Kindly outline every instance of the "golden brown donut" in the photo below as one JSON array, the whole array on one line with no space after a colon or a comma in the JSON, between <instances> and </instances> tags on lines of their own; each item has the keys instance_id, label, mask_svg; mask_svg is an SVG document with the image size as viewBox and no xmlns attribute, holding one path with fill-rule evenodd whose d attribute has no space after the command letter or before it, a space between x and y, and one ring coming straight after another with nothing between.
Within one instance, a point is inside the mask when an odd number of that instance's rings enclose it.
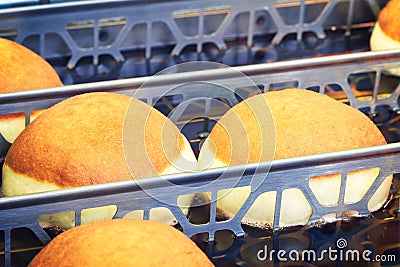
<instances>
[{"instance_id":1,"label":"golden brown donut","mask_svg":"<svg viewBox=\"0 0 400 267\"><path fill-rule=\"evenodd\" d=\"M386 5L379 14L378 19L374 26L370 40L370 47L372 51L387 50L400 49L400 31L398 30L400 26L400 20L399 16L400 6L400 1L396 0L390 0ZM398 76L400 75L400 68L399 68L385 70L389 73Z\"/></svg>"},{"instance_id":2,"label":"golden brown donut","mask_svg":"<svg viewBox=\"0 0 400 267\"><path fill-rule=\"evenodd\" d=\"M62 86L62 83L58 75L53 68L48 62L31 50L13 41L2 38L0 38L0 49L2 57L2 63L0 66L0 93L6 93L29 90Z\"/></svg>"},{"instance_id":3,"label":"golden brown donut","mask_svg":"<svg viewBox=\"0 0 400 267\"><path fill-rule=\"evenodd\" d=\"M209 168L256 162L274 159L290 158L387 144L384 137L370 119L359 111L325 95L301 89L288 89L269 92L249 98L230 109L213 128L208 138L203 145L199 157L199 168ZM283 194L279 224L283 226L304 224L308 221L312 211L303 193L298 189L287 189ZM375 168L351 172L348 177L344 201L348 204L360 201L377 176L379 171ZM340 189L340 174L312 178L309 185L320 203L326 206L334 206L338 204ZM274 220L275 192L269 192L260 196L261 200L256 202L245 217L244 222L251 225L264 227L271 226ZM250 187L245 187L230 191L226 190L220 193L217 204L217 208L222 215L229 218L233 217L250 193ZM385 181L369 202L368 206L371 211L378 210L387 199L392 177L390 176ZM242 131L238 135L238 129ZM275 142L272 146L269 142Z\"/></svg>"},{"instance_id":4,"label":"golden brown donut","mask_svg":"<svg viewBox=\"0 0 400 267\"><path fill-rule=\"evenodd\" d=\"M197 266L201 267L210 266L214 266L211 262L195 243L181 232L170 226L158 222L127 219L116 219L112 220L97 221L82 225L69 230L59 235L55 238L37 254L28 266L32 267L41 266L53 267L72 266L122 266L126 267L131 266L169 266L173 267L184 266Z\"/></svg>"},{"instance_id":5,"label":"golden brown donut","mask_svg":"<svg viewBox=\"0 0 400 267\"><path fill-rule=\"evenodd\" d=\"M30 90L58 87L63 85L57 73L49 63L37 54L29 49L13 41L7 40L9 39L0 38L1 63L0 66L0 93L7 93ZM14 114L0 115L0 132L7 141L12 143L18 135L25 127L25 115L20 113L18 114ZM31 114L31 120L36 119L37 114Z\"/></svg>"},{"instance_id":6,"label":"golden brown donut","mask_svg":"<svg viewBox=\"0 0 400 267\"><path fill-rule=\"evenodd\" d=\"M13 196L66 188L150 177L186 171L192 171L197 169L197 162L189 143L176 126L166 117L155 109L139 100L127 96L111 93L89 93L72 97L57 104L45 111L24 130L17 138L7 153L3 167L2 191L4 196ZM133 120L129 127L134 131L145 131L146 148L140 147L139 140L133 140L124 147L123 138L123 130L126 125L125 114L135 115L147 119L142 121ZM132 164L139 166L138 170L129 169L125 158L128 153L140 153L144 155ZM54 222L64 228L71 228L73 222L61 222ZM182 158L188 159L184 166L178 166ZM182 204L189 205L192 198L188 197ZM60 219L57 217L48 219L51 221Z\"/></svg>"}]
</instances>

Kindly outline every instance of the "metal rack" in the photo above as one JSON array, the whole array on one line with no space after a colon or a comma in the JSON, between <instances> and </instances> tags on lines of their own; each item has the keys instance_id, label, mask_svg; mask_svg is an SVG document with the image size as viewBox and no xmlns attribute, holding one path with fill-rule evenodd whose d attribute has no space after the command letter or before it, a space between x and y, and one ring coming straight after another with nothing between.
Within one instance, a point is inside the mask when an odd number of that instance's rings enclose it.
<instances>
[{"instance_id":1,"label":"metal rack","mask_svg":"<svg viewBox=\"0 0 400 267\"><path fill-rule=\"evenodd\" d=\"M332 0L313 0L295 2L255 0L248 3L239 0L175 1L78 1L17 8L8 8L0 10L0 36L12 39L32 49L51 62L58 72L65 84L72 84L152 75L165 68L179 63L197 60L202 60L218 62L231 66L247 65L355 51L367 51L369 31L375 21L380 9L387 1L379 0L358 0L354 1Z\"/></svg>"},{"instance_id":2,"label":"metal rack","mask_svg":"<svg viewBox=\"0 0 400 267\"><path fill-rule=\"evenodd\" d=\"M340 216L345 210L358 210L361 216L371 214L365 205L373 193L387 175L400 173L399 143L394 143L385 146L284 160L208 171L157 178L78 188L25 196L0 199L0 225L5 237L5 261L10 262L11 243L10 234L13 228L30 228L44 245L50 238L43 229L39 227L38 221L39 215L68 211L74 211L76 215L76 224L80 224L80 212L85 209L99 206L116 205L117 209L116 218L124 217L130 211L143 210L144 219L148 219L150 209L161 207L170 209L185 233L190 236L201 233L208 233L209 239L213 240L215 232L228 229L238 236L243 235L241 220L255 199L263 192L272 191L282 192L286 188L299 188L305 193L313 211L310 223L318 221L323 214L336 213ZM238 67L234 70L245 74L267 91L274 82L296 81L300 87L318 86L320 92L325 93L325 85L334 82L342 87L352 106L374 109L379 105L386 105L397 111L399 86L385 99L377 99L382 70L398 66L399 51L384 51L335 56L305 60ZM223 90L221 95L217 90L200 89L195 86L198 81L205 80L218 84L228 84L234 88L238 85L232 77L232 70L228 68L160 75L154 78L149 86L149 78L139 78L90 84L69 86L55 89L16 93L0 96L0 112L23 112L27 114L34 108L44 108L73 95L93 91L106 91L131 95L153 104L154 97L166 94L170 88L178 88L173 93L182 95L183 103L197 96L200 92L203 97L208 94L208 100L224 98L232 105L238 102L233 91ZM363 199L355 204L345 205L341 202L336 207L324 207L319 204L308 187L310 177L332 173L342 173L343 185L349 171L361 169L375 167L380 168L380 174ZM179 208L171 203L177 203L177 196L203 192L212 192L213 201L220 189L251 185L254 190L234 219L222 222L216 221L216 208L214 200L210 208L210 221L205 224L195 225L188 221ZM348 78L351 74L372 71L376 73L372 97L368 100L361 100L356 97L356 92L349 87ZM274 228L278 227L280 200L278 192ZM179 87L180 84L190 84L190 87ZM341 201L343 201L344 187L341 191ZM140 86L147 83L146 89ZM299 179L288 179L294 176ZM177 123L182 119L177 117Z\"/></svg>"},{"instance_id":3,"label":"metal rack","mask_svg":"<svg viewBox=\"0 0 400 267\"><path fill-rule=\"evenodd\" d=\"M274 229L278 230L281 194L284 189L296 187L304 192L313 212L309 224L317 223L323 214L336 213L340 218L346 210L358 210L361 216L371 216L366 203L385 177L400 173L400 135L398 121L400 79L386 74L385 70L399 67L400 51L367 52L369 34L379 10L387 1L369 0L360 1L320 0L291 2L258 0L247 3L237 0L209 1L175 1L78 1L0 10L0 35L17 41L35 50L55 67L65 83L64 87L0 95L0 114L25 113L27 125L32 111L46 108L74 95L97 91L112 92L132 96L160 109L175 122L190 141L194 150L198 151L200 142L225 110L218 103L231 107L245 98L258 93L290 87L298 87L330 95L370 115L391 143L384 146L254 164L223 169L93 186L8 198L0 198L0 245L0 261L10 267L21 251L36 251L51 239L50 234L39 226L38 220L41 215L67 211L75 212L75 224L80 225L81 211L89 208L112 205L118 208L114 218L121 218L131 211L141 210L145 219L149 219L151 210L160 207L168 208L176 218L182 231L189 236L206 235L205 240L214 241L219 232L229 230L240 244L245 232L241 220L256 198L265 191L277 191L277 203L275 209ZM252 186L252 193L232 220L218 221L215 200L207 209L208 219L199 223L185 217L180 208L173 204L180 195L211 191L214 201L219 190L241 186ZM343 203L347 172L372 167L380 168L380 174L362 200L349 206ZM309 177L342 172L342 186L338 206L326 207L320 205L308 186ZM15 232L22 229L28 229L38 241L35 246L19 240ZM398 200L399 190L393 190L392 201L396 207L392 220L397 221L400 205ZM0 156L3 161L10 145L0 135ZM221 254L209 247L209 256L217 262ZM280 239L276 232L271 232L271 238L276 246ZM227 250L224 257L243 262ZM191 114L190 104L196 101L196 114ZM219 85L230 90L218 90L211 84ZM167 101L172 108L164 108L162 101ZM399 248L400 237L394 243L392 247ZM202 60L216 63L196 62L192 60ZM288 179L295 176L299 179Z\"/></svg>"}]
</instances>

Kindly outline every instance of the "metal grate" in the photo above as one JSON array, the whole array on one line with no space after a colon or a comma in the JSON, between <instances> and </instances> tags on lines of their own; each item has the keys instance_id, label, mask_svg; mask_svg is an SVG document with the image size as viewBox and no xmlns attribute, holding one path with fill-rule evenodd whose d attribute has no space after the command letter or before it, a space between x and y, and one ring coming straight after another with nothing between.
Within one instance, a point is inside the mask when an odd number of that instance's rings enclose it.
<instances>
[{"instance_id":1,"label":"metal grate","mask_svg":"<svg viewBox=\"0 0 400 267\"><path fill-rule=\"evenodd\" d=\"M344 0L275 1L255 0L247 3L239 0L201 1L79 1L0 10L0 36L12 39L29 47L51 62L62 78L64 83L68 84L152 75L165 68L179 63L197 60L207 60L235 66L278 61L354 51L367 51L369 31L375 21L380 9L386 1L368 0L342 1Z\"/></svg>"},{"instance_id":2,"label":"metal grate","mask_svg":"<svg viewBox=\"0 0 400 267\"><path fill-rule=\"evenodd\" d=\"M142 211L144 219L149 219L152 208L169 208L176 218L183 232L197 241L218 266L240 265L254 264L243 251L262 248L267 238L274 248L280 247L294 232L262 231L260 239L247 235L255 229L244 229L241 220L259 194L270 191L278 192L273 229L278 231L282 191L289 188L298 188L304 193L313 210L308 226L296 232L303 241L310 242L316 247L323 247L324 236L310 234L324 214L335 213L340 219L347 210L358 210L362 216L370 216L359 231L351 231L364 246L376 240L374 229L388 227L392 239L382 238L383 246L375 249L376 253L398 249L400 244L398 215L400 211L399 190L395 188L390 202L393 207L390 214L385 210L373 215L367 209L368 200L384 178L391 174L399 175L400 135L398 122L399 78L387 75L385 70L399 67L400 51L367 52L369 35L379 10L388 1L370 0L345 1L341 0L268 1L208 0L201 1L77 1L19 8L0 9L0 36L12 39L29 47L52 63L68 87L0 95L0 114L24 113L28 125L31 111L47 108L73 95L96 91L107 91L133 96L158 108L174 121L191 142L193 149L198 152L199 145L225 110L214 102L222 102L229 107L254 94L290 87L298 87L329 95L367 113L392 144L376 147L250 165L156 178L100 185L8 198L0 198L0 264L22 266L44 245L52 238L51 234L40 227L37 221L41 215L69 211L75 212L75 224L80 225L82 211L95 207L112 205L116 207L115 218L121 218L132 211ZM214 200L219 190L249 185L253 191L235 217L230 220L220 220L217 216L215 200L209 207L194 207L186 218L180 208L166 203L177 203L179 196L195 193L211 192ZM349 206L343 203L347 172L373 167L379 168L379 175L362 200ZM340 201L335 207L321 206L308 186L310 177L340 172L342 176ZM218 62L236 68L187 69L178 64L201 60ZM233 243L231 247L217 252L220 234L227 230ZM0 158L4 159L10 144L0 137ZM225 85L233 90L219 90L200 82L205 80L212 83ZM245 74L252 83L242 84L243 79L232 79L232 72ZM200 222L191 218L198 208L204 216ZM168 67L166 72L153 78L147 77ZM200 119L190 121L189 127L185 128L186 123L195 115ZM272 265L281 266L276 257ZM194 100L197 109L190 108ZM340 237L337 231L331 237Z\"/></svg>"},{"instance_id":3,"label":"metal grate","mask_svg":"<svg viewBox=\"0 0 400 267\"><path fill-rule=\"evenodd\" d=\"M400 172L399 159L400 143L394 143L385 146L284 160L244 166L238 166L227 169L219 169L191 174L174 175L163 178L144 179L139 182L133 181L63 190L39 194L0 199L0 230L4 232L5 240L4 250L6 264L11 262L12 229L21 228L30 229L43 245L51 239L37 222L40 215L69 211L75 212L75 222L80 225L80 214L82 210L94 207L114 205L118 208L114 218L124 217L130 211L143 210L144 219L148 219L151 209L162 207L167 208L173 213L183 231L189 236L207 233L209 240L213 240L216 232L228 230L237 236L242 236L244 232L241 221L246 212L257 197L264 192L277 191L277 201L275 212L274 229L278 229L281 194L283 190L290 188L298 188L304 193L313 210L309 223L315 223L325 214L336 213L340 218L346 210L357 210L362 215L369 215L367 203L372 194L386 176ZM349 102L356 107L367 107L374 110L379 105L385 105L396 111L398 106L398 85L386 98L378 99L379 86L384 76L380 75L386 68L398 66L399 51L386 51L384 52L372 52L284 62L239 67L234 70L243 72L257 84L262 85L263 91L278 87L288 81L295 81L298 86L315 89L323 93L334 89L325 90L325 85L333 83L340 85ZM75 94L93 91L107 91L131 95L150 103L169 92L169 88L178 88L173 93L188 101L200 95L211 101L217 98L224 98L231 106L239 101L232 91L207 90L203 85L195 82L206 80L218 84L227 84L234 88L238 85L230 69L214 69L209 70L160 75L144 90L137 89L150 78L140 78L81 85L76 85L42 91L22 92L0 96L0 113L23 112L28 113L33 109L47 108L51 105ZM215 201L211 203L208 222L199 224L191 223L184 215L179 207L166 203L177 203L178 196L211 191L214 201L219 190L250 185L253 191L235 217L227 221L218 221L216 217L216 206ZM325 207L320 205L307 185L311 177L342 172L341 198L337 206ZM353 204L343 205L343 196L348 172L366 168L379 168L379 175L362 200ZM376 73L370 100L361 100L357 93L348 83L349 75L372 71ZM184 119L183 113L174 119L178 123ZM191 84L181 88L180 84Z\"/></svg>"}]
</instances>

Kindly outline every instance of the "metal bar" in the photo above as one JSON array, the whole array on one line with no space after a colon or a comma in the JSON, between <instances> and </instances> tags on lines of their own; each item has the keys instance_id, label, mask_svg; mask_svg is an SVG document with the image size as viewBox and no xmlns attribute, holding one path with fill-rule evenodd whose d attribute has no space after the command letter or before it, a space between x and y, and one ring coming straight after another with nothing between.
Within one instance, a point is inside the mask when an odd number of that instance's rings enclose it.
<instances>
[{"instance_id":1,"label":"metal bar","mask_svg":"<svg viewBox=\"0 0 400 267\"><path fill-rule=\"evenodd\" d=\"M388 155L397 155L400 151L400 143L394 143L380 146L356 149L349 151L342 151L296 158L277 160L270 162L255 163L237 166L207 170L200 172L185 174L167 175L162 178L156 177L152 178L140 179L140 186L136 180L120 182L81 187L35 194L4 198L0 198L0 210L5 210L22 207L39 205L43 203L54 203L67 200L71 200L80 198L87 199L104 195L136 191L143 188L150 189L163 187L165 180L172 185L189 185L196 181L196 183L210 182L219 177L233 177L239 173L248 174L254 173L258 170L263 169L267 169L271 166L269 173L280 171L291 170L302 167L313 166L317 166L324 164L350 161L365 158L371 158L384 157Z\"/></svg>"}]
</instances>

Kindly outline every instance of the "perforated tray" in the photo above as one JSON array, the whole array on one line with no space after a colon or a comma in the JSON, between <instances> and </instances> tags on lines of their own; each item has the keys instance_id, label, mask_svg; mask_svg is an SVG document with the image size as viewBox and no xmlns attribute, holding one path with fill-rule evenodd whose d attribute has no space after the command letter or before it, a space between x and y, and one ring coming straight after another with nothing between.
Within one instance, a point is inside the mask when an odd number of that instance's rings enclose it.
<instances>
[{"instance_id":1,"label":"perforated tray","mask_svg":"<svg viewBox=\"0 0 400 267\"><path fill-rule=\"evenodd\" d=\"M27 228L33 231L41 243L45 244L51 239L38 224L39 215L68 211L74 211L76 215L76 224L80 224L80 212L84 209L101 206L114 205L118 208L114 218L124 217L130 211L143 210L144 218L148 220L151 209L161 207L168 208L176 218L185 234L191 236L206 232L209 240L213 240L216 232L226 229L241 237L244 233L241 223L242 218L253 202L262 192L277 191L274 228L278 230L280 200L282 191L289 188L298 188L303 191L313 210L309 223L317 223L323 214L336 213L340 218L344 211L356 210L365 216L370 215L366 203L385 177L400 172L400 143L395 142L384 146L283 160L245 166L237 166L227 169L219 169L190 174L181 174L160 178L144 179L139 182L131 181L63 190L39 194L0 199L0 226L5 238L5 262L10 263L12 238L10 233L17 228ZM337 84L342 90L334 93L344 93L352 106L377 112L382 105L386 107L387 112L397 114L399 86L394 86L391 92L380 93L380 88L386 78L397 80L382 73L385 69L399 66L398 60L400 51L385 51L383 52L371 52L294 61L238 67L233 70L247 74L257 85L256 90L267 91L294 81L298 87L316 89L322 93L330 93L328 84ZM173 92L182 96L182 104L201 96L205 102L225 98L231 106L239 101L231 90L208 90L197 83L205 80L211 83L228 85L233 88L241 88L242 84L236 84L237 80L232 79L232 69L214 69L200 71L160 75L148 83L149 78L138 78L90 84L76 85L42 91L22 92L0 96L0 113L21 112L28 114L33 109L46 108L59 101L76 94L93 91L107 91L132 95L154 105L153 100L160 96L166 95L170 88L178 88ZM176 203L179 195L203 192L212 192L213 201L220 189L250 185L253 189L250 196L233 219L226 221L217 221L215 201L210 206L209 222L200 224L191 224L178 207L166 203ZM329 207L321 206L307 185L310 177L332 173L342 173L340 200L337 206ZM343 200L347 173L351 171L374 167L381 169L379 175L362 200L354 204L344 205ZM351 75L359 75L365 72L369 78L373 77L370 98L361 99L357 96L360 92L350 86ZM172 117L178 124L184 117L186 105L182 105L182 112L173 113ZM205 105L200 115L206 117L212 115L213 110ZM147 80L147 88L140 87ZM175 110L180 109L178 104Z\"/></svg>"},{"instance_id":2,"label":"perforated tray","mask_svg":"<svg viewBox=\"0 0 400 267\"><path fill-rule=\"evenodd\" d=\"M369 34L380 8L387 2L370 0L358 1L248 1L212 1L83 1L0 10L0 35L13 39L31 48L50 61L68 87L0 95L0 114L24 112L28 124L30 111L46 108L73 95L95 91L108 91L136 97L158 108L173 120L188 138L196 152L201 141L225 110L214 104L216 99L232 107L243 98L262 92L281 89L290 86L303 88L327 94L360 109L371 117L391 143L385 146L284 160L231 168L142 180L140 184L133 181L71 189L18 197L0 199L0 236L4 242L0 246L0 262L23 266L26 262L18 263L21 258L29 259L50 240L50 235L38 226L38 219L40 215L65 211L75 211L76 224L80 224L80 213L83 209L114 204L117 208L116 219L134 210L143 210L144 220L149 218L151 208L168 207L176 218L182 231L189 236L193 236L218 266L238 265L245 266L271 264L264 262L253 262L254 256L246 259L244 251L257 244L256 249L262 248L266 239L271 240L274 248L289 246L285 241L293 233L260 231L258 240L249 235L254 229L242 228L241 219L259 194L268 191L277 191L274 230L278 228L281 194L284 189L296 187L304 192L313 210L309 223L314 225L324 213L337 213L339 217L347 210L358 210L362 216L373 216L361 222L361 229L346 232L356 234L356 243L380 253L393 249L398 251L400 240L398 189L392 190L391 210L371 215L366 206L371 195L387 175L399 173L400 137L398 119L399 78L386 75L384 69L399 67L400 51L367 52ZM165 203L175 203L178 195L208 191L213 193L214 200L218 190L231 187L234 181L239 181L235 186L258 186L232 221L219 221L216 217L215 202L201 211L200 223L192 218L198 216L198 209L192 209L188 220L178 207ZM310 177L330 173L343 173L340 202L334 207L322 207L307 186ZM380 168L379 176L361 201L350 205L342 204L348 171L372 167ZM250 86L232 78L232 69L218 68L183 72L176 64L200 59L235 66L234 73L243 73L255 83ZM318 249L323 241L335 242L342 232L338 230L328 237L324 234L328 227L319 234L304 238L317 228L298 229L297 234ZM233 246L217 252L217 247L225 242L217 236L227 230L235 236ZM198 109L195 115L212 119L193 122L189 127L184 127L188 117L194 117L188 104L196 98ZM205 80L211 83L226 85L233 90L218 90L197 82ZM173 74L160 75L148 83L152 74L171 66ZM0 155L3 159L10 144L0 138ZM390 233L369 231L381 227L389 229ZM173 110L162 105L163 100L168 101ZM277 266L283 264L275 258L272 264ZM29 241L26 236L39 240L35 243ZM380 239L372 234L387 236ZM204 239L216 242L203 243ZM287 179L295 175L299 179ZM186 83L191 86L177 86Z\"/></svg>"},{"instance_id":3,"label":"perforated tray","mask_svg":"<svg viewBox=\"0 0 400 267\"><path fill-rule=\"evenodd\" d=\"M25 7L0 9L0 36L12 39L29 47L51 62L58 72L65 84L71 84L151 75L165 68L179 63L197 60L203 60L217 62L232 66L246 65L351 52L368 50L370 30L386 0L365 0L345 1L339 0L275 1L255 0L246 2L238 0L217 0L185 1L170 0L166 1L78 1L40 5Z\"/></svg>"}]
</instances>

